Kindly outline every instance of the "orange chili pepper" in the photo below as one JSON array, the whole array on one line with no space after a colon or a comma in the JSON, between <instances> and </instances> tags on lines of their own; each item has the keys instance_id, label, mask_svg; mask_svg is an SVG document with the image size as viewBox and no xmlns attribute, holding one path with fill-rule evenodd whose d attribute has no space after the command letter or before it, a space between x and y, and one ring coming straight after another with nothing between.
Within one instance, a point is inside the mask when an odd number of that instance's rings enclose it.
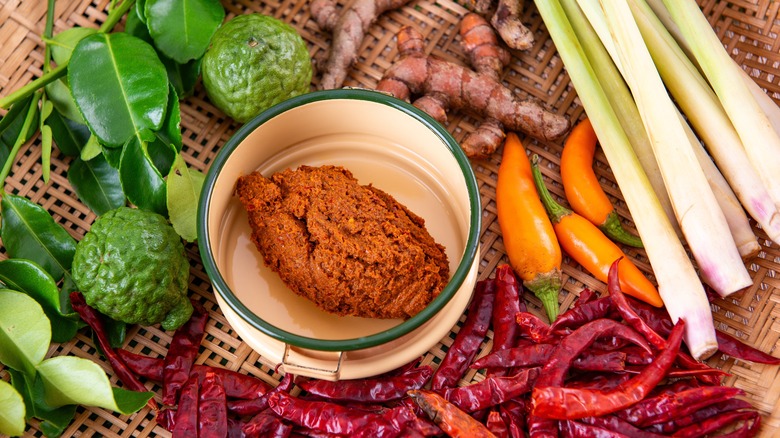
<instances>
[{"instance_id":1,"label":"orange chili pepper","mask_svg":"<svg viewBox=\"0 0 780 438\"><path fill-rule=\"evenodd\" d=\"M598 279L606 283L608 279L609 269L613 262L620 258L624 258L624 263L620 263L618 274L621 288L624 292L650 304L659 307L664 305L656 288L634 264L630 262L621 249L613 242L595 225L582 216L559 204L552 198L544 183L538 167L538 156L534 155L531 166L534 180L542 202L552 222L557 237L563 250L584 268Z\"/></svg>"},{"instance_id":2,"label":"orange chili pepper","mask_svg":"<svg viewBox=\"0 0 780 438\"><path fill-rule=\"evenodd\" d=\"M603 190L593 170L592 164L598 139L589 119L584 119L574 127L565 143L561 157L560 167L561 179L566 197L572 210L595 224L612 240L639 248L643 247L641 239L625 230L622 226L612 203Z\"/></svg>"},{"instance_id":3,"label":"orange chili pepper","mask_svg":"<svg viewBox=\"0 0 780 438\"><path fill-rule=\"evenodd\" d=\"M502 159L498 172L496 192L497 216L501 231L506 252L511 266L522 280L524 285L540 299L550 322L554 321L558 313L558 295L562 286L561 271L562 256L561 249L549 218L540 200L535 188L529 159L517 134L511 132L506 136Z\"/></svg>"},{"instance_id":4,"label":"orange chili pepper","mask_svg":"<svg viewBox=\"0 0 780 438\"><path fill-rule=\"evenodd\" d=\"M496 437L484 425L475 419L469 414L461 410L453 404L437 393L429 390L411 390L406 392L422 410L450 437L477 438L487 438Z\"/></svg>"}]
</instances>

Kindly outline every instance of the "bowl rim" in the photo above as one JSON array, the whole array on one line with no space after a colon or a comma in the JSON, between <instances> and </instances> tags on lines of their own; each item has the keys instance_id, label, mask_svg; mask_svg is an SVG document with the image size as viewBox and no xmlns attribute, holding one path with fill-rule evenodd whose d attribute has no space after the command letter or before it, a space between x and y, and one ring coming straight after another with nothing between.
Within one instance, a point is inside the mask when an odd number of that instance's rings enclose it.
<instances>
[{"instance_id":1,"label":"bowl rim","mask_svg":"<svg viewBox=\"0 0 780 438\"><path fill-rule=\"evenodd\" d=\"M458 143L445 128L425 112L404 101L382 92L366 89L344 88L340 89L312 91L289 99L275 105L256 116L237 130L217 153L206 174L198 205L197 220L198 247L204 267L214 289L238 316L260 332L282 342L298 347L322 351L348 351L373 347L396 339L416 329L441 310L461 287L477 255L481 225L481 201L475 174L468 159ZM463 173L469 196L469 232L464 251L459 264L448 283L439 295L419 313L397 325L375 334L353 338L330 340L318 339L289 332L265 321L246 307L231 290L218 268L211 251L212 245L207 230L207 221L213 190L218 174L232 153L245 138L259 126L276 116L291 109L311 103L334 99L361 100L386 105L401 111L421 123L436 134L452 153Z\"/></svg>"}]
</instances>

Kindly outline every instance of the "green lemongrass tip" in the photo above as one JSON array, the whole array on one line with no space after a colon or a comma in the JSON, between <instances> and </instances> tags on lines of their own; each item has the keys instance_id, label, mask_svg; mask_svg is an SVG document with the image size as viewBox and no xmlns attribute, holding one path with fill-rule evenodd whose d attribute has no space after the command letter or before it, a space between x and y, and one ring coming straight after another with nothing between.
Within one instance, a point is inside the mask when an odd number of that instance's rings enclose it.
<instances>
[{"instance_id":1,"label":"green lemongrass tip","mask_svg":"<svg viewBox=\"0 0 780 438\"><path fill-rule=\"evenodd\" d=\"M541 201L545 208L552 223L555 224L559 222L564 217L572 214L573 211L563 206L554 200L546 187L542 176L538 166L539 156L534 154L531 160L533 178Z\"/></svg>"},{"instance_id":2,"label":"green lemongrass tip","mask_svg":"<svg viewBox=\"0 0 780 438\"><path fill-rule=\"evenodd\" d=\"M552 271L537 275L534 279L522 282L524 286L534 293L535 296L540 299L543 307L550 323L555 321L559 313L559 305L558 298L562 285L562 275L560 270L556 268Z\"/></svg>"},{"instance_id":3,"label":"green lemongrass tip","mask_svg":"<svg viewBox=\"0 0 780 438\"><path fill-rule=\"evenodd\" d=\"M638 248L644 248L643 243L639 237L630 233L624 229L616 212L612 211L607 217L604 223L598 226L600 230L612 240L621 243Z\"/></svg>"}]
</instances>

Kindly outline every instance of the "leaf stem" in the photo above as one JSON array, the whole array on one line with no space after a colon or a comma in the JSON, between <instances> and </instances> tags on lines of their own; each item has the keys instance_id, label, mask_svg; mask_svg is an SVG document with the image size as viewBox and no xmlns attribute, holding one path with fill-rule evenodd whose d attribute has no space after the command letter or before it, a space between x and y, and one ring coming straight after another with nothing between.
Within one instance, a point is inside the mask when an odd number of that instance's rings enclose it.
<instances>
[{"instance_id":1,"label":"leaf stem","mask_svg":"<svg viewBox=\"0 0 780 438\"><path fill-rule=\"evenodd\" d=\"M36 95L31 102L26 115L19 135L16 140L0 173L0 195L2 195L4 187L4 182L9 174L16 157L21 147L26 141L28 133L36 112L38 110L37 103L42 93L42 90L35 90Z\"/></svg>"},{"instance_id":2,"label":"leaf stem","mask_svg":"<svg viewBox=\"0 0 780 438\"><path fill-rule=\"evenodd\" d=\"M41 76L23 86L6 96L0 99L0 108L8 108L18 101L27 97L39 89L52 82L62 77L66 74L67 62L66 62L50 70ZM105 22L99 27L98 32L106 33L111 31L121 19L128 10L135 4L135 0L125 0L115 8L110 11Z\"/></svg>"}]
</instances>

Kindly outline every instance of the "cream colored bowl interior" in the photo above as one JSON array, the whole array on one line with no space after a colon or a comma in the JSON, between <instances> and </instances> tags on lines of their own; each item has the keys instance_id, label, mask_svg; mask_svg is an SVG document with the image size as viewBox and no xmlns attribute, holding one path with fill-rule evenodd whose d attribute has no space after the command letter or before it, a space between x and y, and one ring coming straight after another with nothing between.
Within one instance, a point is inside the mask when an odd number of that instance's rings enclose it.
<instances>
[{"instance_id":1,"label":"cream colored bowl interior","mask_svg":"<svg viewBox=\"0 0 780 438\"><path fill-rule=\"evenodd\" d=\"M468 241L471 210L468 189L463 173L456 159L436 133L409 115L390 106L366 100L335 99L310 102L281 113L259 125L233 151L221 167L215 180L206 216L206 226L214 262L226 285L245 306L265 322L295 335L324 340L339 340L360 338L382 332L397 325L403 321L338 316L322 311L307 299L298 296L285 286L277 275L264 265L262 257L251 241L246 213L233 193L237 178L256 170L267 176L277 171L302 165L338 165L349 169L361 184L371 184L387 192L424 219L431 236L445 247L453 274L459 265ZM467 305L476 279L478 263L475 259L460 290L435 318L404 337L398 343L404 350L417 351L408 344L419 344L421 332L425 331L418 356L448 333ZM219 303L232 325L243 339L262 354L272 354L276 362L283 344L265 335L238 316L217 293Z\"/></svg>"}]
</instances>

